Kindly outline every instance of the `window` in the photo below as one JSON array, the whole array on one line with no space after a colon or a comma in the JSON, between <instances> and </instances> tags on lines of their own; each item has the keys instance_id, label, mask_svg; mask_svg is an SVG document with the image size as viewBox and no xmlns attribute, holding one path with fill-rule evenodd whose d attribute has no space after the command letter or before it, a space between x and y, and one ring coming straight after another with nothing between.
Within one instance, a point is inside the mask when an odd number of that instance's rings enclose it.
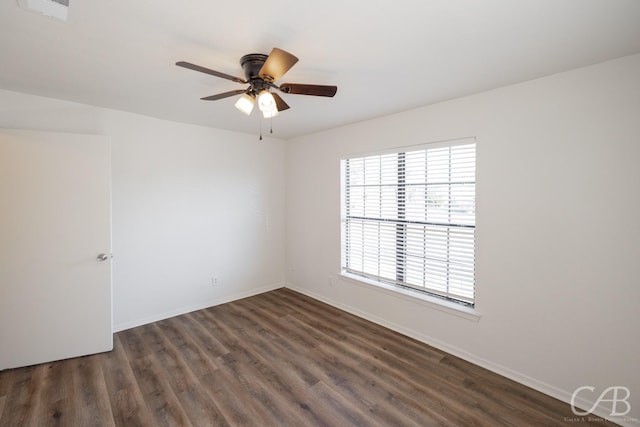
<instances>
[{"instance_id":1,"label":"window","mask_svg":"<svg viewBox=\"0 0 640 427\"><path fill-rule=\"evenodd\" d=\"M387 153L342 159L342 268L343 272L425 293L470 306L474 306L475 184L475 139L465 139L452 142L430 144L419 149L414 147Z\"/></svg>"}]
</instances>

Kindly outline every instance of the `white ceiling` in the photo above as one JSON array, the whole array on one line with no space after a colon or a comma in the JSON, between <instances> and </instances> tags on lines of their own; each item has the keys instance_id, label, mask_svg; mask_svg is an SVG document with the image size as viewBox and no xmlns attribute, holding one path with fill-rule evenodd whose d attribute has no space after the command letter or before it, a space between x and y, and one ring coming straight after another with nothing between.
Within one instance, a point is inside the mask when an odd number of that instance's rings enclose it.
<instances>
[{"instance_id":1,"label":"white ceiling","mask_svg":"<svg viewBox=\"0 0 640 427\"><path fill-rule=\"evenodd\" d=\"M640 52L640 0L324 0L217 1L207 0L71 0L67 23L19 8L17 0L0 0L0 88L144 114L172 120L256 134L261 122L256 111L249 118L233 108L236 97L217 101L200 101L201 97L244 87L236 83L175 66L180 59L243 78L238 58L247 53L269 53L272 47L279 47L301 58L280 82L338 85L336 98L282 95L291 108L273 119L274 136L285 139L478 92Z\"/></svg>"}]
</instances>

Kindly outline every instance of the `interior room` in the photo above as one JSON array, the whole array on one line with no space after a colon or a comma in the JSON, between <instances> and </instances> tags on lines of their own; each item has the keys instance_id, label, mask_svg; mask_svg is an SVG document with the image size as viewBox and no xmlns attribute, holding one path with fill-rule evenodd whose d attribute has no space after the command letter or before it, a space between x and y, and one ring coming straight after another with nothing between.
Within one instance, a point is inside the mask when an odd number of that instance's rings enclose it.
<instances>
[{"instance_id":1,"label":"interior room","mask_svg":"<svg viewBox=\"0 0 640 427\"><path fill-rule=\"evenodd\" d=\"M640 3L635 0L440 0L391 2L246 2L242 3L143 1L12 0L0 2L0 360L0 425L133 425L571 425L577 422L636 427L640 421L639 315L640 205ZM437 151L473 146L473 173L464 183L464 203L452 196L453 154L448 154L448 202L435 201L427 176L421 203L398 202L412 184L406 156L422 153L424 177ZM434 229L471 230L465 281L448 281L457 261L447 256L447 291L425 278L414 284L412 275L429 276L429 235L408 250L414 227L426 236ZM376 175L383 195L383 160L392 158L393 216L357 233L358 215L358 163L365 181ZM426 217L445 204L449 223L407 217L419 203ZM198 363L179 365L168 357L197 347ZM272 114L262 108L263 91L276 96ZM250 115L233 108L242 96L250 101ZM367 192L361 201L366 211L376 197ZM441 252L464 251L448 240ZM365 165L378 160L379 172Z\"/></svg>"}]
</instances>

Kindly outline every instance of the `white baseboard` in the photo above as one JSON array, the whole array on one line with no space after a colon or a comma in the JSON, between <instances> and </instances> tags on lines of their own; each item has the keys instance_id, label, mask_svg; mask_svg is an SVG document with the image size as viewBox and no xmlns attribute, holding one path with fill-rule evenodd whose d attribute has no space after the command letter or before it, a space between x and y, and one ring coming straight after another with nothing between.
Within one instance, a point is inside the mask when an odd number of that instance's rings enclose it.
<instances>
[{"instance_id":1,"label":"white baseboard","mask_svg":"<svg viewBox=\"0 0 640 427\"><path fill-rule=\"evenodd\" d=\"M155 314L144 318L137 319L133 321L120 323L114 326L114 333L151 323L191 312L249 297L270 291L284 287L286 283L281 282L258 288L252 289L248 291L231 294L221 297L200 302L197 304L180 307L164 312Z\"/></svg>"},{"instance_id":2,"label":"white baseboard","mask_svg":"<svg viewBox=\"0 0 640 427\"><path fill-rule=\"evenodd\" d=\"M366 312L343 303L320 295L303 288L298 287L291 283L285 283L285 287L350 313L432 346L462 359L557 399L570 405L573 392L564 390L483 358L424 334L389 321L374 314ZM638 422L634 419L612 419L605 408L597 408L590 416L608 419L623 426L631 426L638 427ZM594 403L578 397L575 402L576 406L583 408L592 408Z\"/></svg>"}]
</instances>

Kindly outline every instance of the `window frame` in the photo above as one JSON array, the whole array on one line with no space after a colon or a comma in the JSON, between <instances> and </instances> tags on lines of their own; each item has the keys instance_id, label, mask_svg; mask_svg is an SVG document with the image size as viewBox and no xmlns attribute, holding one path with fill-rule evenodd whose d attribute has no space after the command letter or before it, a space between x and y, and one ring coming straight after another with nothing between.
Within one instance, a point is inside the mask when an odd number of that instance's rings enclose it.
<instances>
[{"instance_id":1,"label":"window frame","mask_svg":"<svg viewBox=\"0 0 640 427\"><path fill-rule=\"evenodd\" d=\"M340 182L341 252L340 275L361 284L372 285L405 297L417 298L445 311L462 313L464 317L477 320L481 317L476 310L477 302L475 271L475 246L476 214L474 209L473 213L472 238L473 245L472 262L472 285L473 295L470 302L442 295L441 293L433 292L433 288L421 288L403 283L404 279L402 275L407 269L398 268L398 263L407 262L406 257L408 250L400 242L400 237L406 240L406 230L407 224L404 211L406 204L398 202L406 200L406 176L400 176L407 173L403 163L406 162L406 153L418 151L474 144L474 177L472 182L474 206L475 206L477 157L477 142L475 136L392 148L378 151L345 155L340 160L341 177ZM347 202L348 193L351 187L347 187L347 175L346 161L360 159L373 156L383 156L391 154L398 155L397 178L397 196L395 204L398 208L396 226L396 279L392 280L382 277L349 270L347 262L347 227L349 223L346 217L351 216L348 210L350 206ZM446 228L456 228L455 224L447 223ZM451 260L447 260L447 267L451 264ZM447 157L451 161L451 152ZM451 171L450 163L447 170ZM451 243L446 243L447 249Z\"/></svg>"}]
</instances>

